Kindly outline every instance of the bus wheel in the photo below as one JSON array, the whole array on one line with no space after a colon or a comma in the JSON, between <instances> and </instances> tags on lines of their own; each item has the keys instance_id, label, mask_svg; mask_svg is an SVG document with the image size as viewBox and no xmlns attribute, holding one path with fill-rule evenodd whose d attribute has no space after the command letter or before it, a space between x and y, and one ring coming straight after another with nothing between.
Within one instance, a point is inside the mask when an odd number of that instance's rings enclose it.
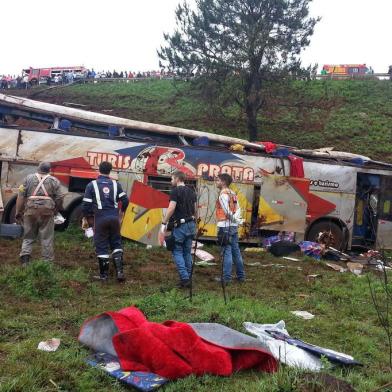
<instances>
[{"instance_id":1,"label":"bus wheel","mask_svg":"<svg viewBox=\"0 0 392 392\"><path fill-rule=\"evenodd\" d=\"M71 225L81 227L83 215L82 212L82 208L81 204L77 204L72 210L68 216L68 226Z\"/></svg>"},{"instance_id":2,"label":"bus wheel","mask_svg":"<svg viewBox=\"0 0 392 392\"><path fill-rule=\"evenodd\" d=\"M318 242L319 236L320 238L320 233L324 234L326 237L330 238L330 246L331 246L339 250L345 250L345 237L342 228L337 224L331 221L322 221L312 225L307 235L307 240L315 242Z\"/></svg>"},{"instance_id":3,"label":"bus wheel","mask_svg":"<svg viewBox=\"0 0 392 392\"><path fill-rule=\"evenodd\" d=\"M16 223L15 217L16 213L16 203L14 203L8 214L7 220L7 223L12 224Z\"/></svg>"}]
</instances>

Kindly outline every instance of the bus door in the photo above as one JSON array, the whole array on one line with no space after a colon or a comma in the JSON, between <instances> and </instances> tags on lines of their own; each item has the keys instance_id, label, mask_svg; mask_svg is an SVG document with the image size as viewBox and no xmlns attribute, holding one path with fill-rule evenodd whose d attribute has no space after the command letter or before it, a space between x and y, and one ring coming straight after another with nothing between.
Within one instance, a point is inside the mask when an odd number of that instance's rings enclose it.
<instances>
[{"instance_id":1,"label":"bus door","mask_svg":"<svg viewBox=\"0 0 392 392\"><path fill-rule=\"evenodd\" d=\"M392 185L392 177L382 176L381 179L381 187L378 210L377 233L377 245L382 249L392 249Z\"/></svg>"},{"instance_id":2,"label":"bus door","mask_svg":"<svg viewBox=\"0 0 392 392\"><path fill-rule=\"evenodd\" d=\"M219 192L214 181L199 179L198 184L198 216L200 220L199 229L202 230L201 237L217 237L216 202L219 196ZM242 211L242 218L246 220L239 230L239 237L242 239L246 239L249 235L249 229L251 224L254 184L233 183L230 188L237 194L239 204Z\"/></svg>"},{"instance_id":3,"label":"bus door","mask_svg":"<svg viewBox=\"0 0 392 392\"><path fill-rule=\"evenodd\" d=\"M306 220L310 181L307 179L282 176L274 176L270 175L263 178L260 190L258 213L258 229L277 231L290 231L298 233L304 233L306 228Z\"/></svg>"},{"instance_id":4,"label":"bus door","mask_svg":"<svg viewBox=\"0 0 392 392\"><path fill-rule=\"evenodd\" d=\"M357 184L354 216L353 239L352 244L355 245L370 246L374 245L376 241L377 231L378 202L380 193L381 178L380 176L366 173L358 173L357 178Z\"/></svg>"}]
</instances>

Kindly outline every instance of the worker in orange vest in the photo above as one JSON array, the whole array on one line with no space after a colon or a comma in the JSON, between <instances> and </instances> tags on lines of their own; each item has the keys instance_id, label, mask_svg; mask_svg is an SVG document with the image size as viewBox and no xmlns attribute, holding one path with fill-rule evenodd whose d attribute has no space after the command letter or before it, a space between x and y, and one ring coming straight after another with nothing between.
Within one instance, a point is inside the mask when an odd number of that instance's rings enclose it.
<instances>
[{"instance_id":1,"label":"worker in orange vest","mask_svg":"<svg viewBox=\"0 0 392 392\"><path fill-rule=\"evenodd\" d=\"M220 244L223 258L223 273L220 279L225 286L230 283L232 279L232 266L234 261L236 269L237 280L241 283L245 281L245 275L244 266L239 246L238 231L238 226L244 222L241 218L241 210L238 201L237 195L229 188L233 180L229 174L224 173L217 176L216 184L220 192L219 197L216 203L216 216L218 232L218 243Z\"/></svg>"}]
</instances>

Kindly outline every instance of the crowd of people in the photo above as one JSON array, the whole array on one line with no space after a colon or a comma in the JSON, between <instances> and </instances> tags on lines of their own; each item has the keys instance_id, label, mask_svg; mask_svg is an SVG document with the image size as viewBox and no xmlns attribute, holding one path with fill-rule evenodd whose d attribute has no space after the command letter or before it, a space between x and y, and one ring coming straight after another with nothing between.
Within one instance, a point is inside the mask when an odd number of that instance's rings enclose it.
<instances>
[{"instance_id":1,"label":"crowd of people","mask_svg":"<svg viewBox=\"0 0 392 392\"><path fill-rule=\"evenodd\" d=\"M41 78L38 83L33 83L27 73L23 73L22 75L5 75L0 74L0 89L4 90L9 89L26 89L31 87L35 84L58 85L62 85L77 82L82 83L89 80L94 79L108 78L113 79L156 79L171 78L177 75L174 73L163 70L157 71L119 71L115 70L111 71L101 71L97 72L93 69L87 69L83 72L53 72L49 75Z\"/></svg>"},{"instance_id":2,"label":"crowd of people","mask_svg":"<svg viewBox=\"0 0 392 392\"><path fill-rule=\"evenodd\" d=\"M89 78L117 78L134 79L132 78L143 79L148 78L159 79L171 77L175 76L175 73L171 72L168 72L164 70L156 71L147 71L143 72L139 71L138 72L130 71L119 71L113 70L113 72L109 71L105 71L95 72L93 68L92 71L88 70L86 77Z\"/></svg>"},{"instance_id":3,"label":"crowd of people","mask_svg":"<svg viewBox=\"0 0 392 392\"><path fill-rule=\"evenodd\" d=\"M30 85L28 75L19 76L3 75L0 74L0 90L3 89L3 90L8 89L25 89L29 87L30 87Z\"/></svg>"}]
</instances>

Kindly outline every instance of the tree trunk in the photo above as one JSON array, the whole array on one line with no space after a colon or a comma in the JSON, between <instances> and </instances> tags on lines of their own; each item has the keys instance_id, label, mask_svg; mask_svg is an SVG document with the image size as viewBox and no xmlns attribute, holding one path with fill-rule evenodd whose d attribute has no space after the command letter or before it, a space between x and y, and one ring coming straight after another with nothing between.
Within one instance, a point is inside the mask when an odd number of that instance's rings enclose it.
<instances>
[{"instance_id":1,"label":"tree trunk","mask_svg":"<svg viewBox=\"0 0 392 392\"><path fill-rule=\"evenodd\" d=\"M251 64L250 71L245 79L244 91L245 95L245 110L247 117L247 126L249 133L249 141L257 141L258 137L257 116L259 110L261 106L261 92L262 86L261 77L259 71L260 66L258 62L255 64Z\"/></svg>"},{"instance_id":2,"label":"tree trunk","mask_svg":"<svg viewBox=\"0 0 392 392\"><path fill-rule=\"evenodd\" d=\"M246 105L247 125L248 130L249 134L249 141L257 141L258 137L257 116L257 109L255 106L255 104L248 101Z\"/></svg>"}]
</instances>

